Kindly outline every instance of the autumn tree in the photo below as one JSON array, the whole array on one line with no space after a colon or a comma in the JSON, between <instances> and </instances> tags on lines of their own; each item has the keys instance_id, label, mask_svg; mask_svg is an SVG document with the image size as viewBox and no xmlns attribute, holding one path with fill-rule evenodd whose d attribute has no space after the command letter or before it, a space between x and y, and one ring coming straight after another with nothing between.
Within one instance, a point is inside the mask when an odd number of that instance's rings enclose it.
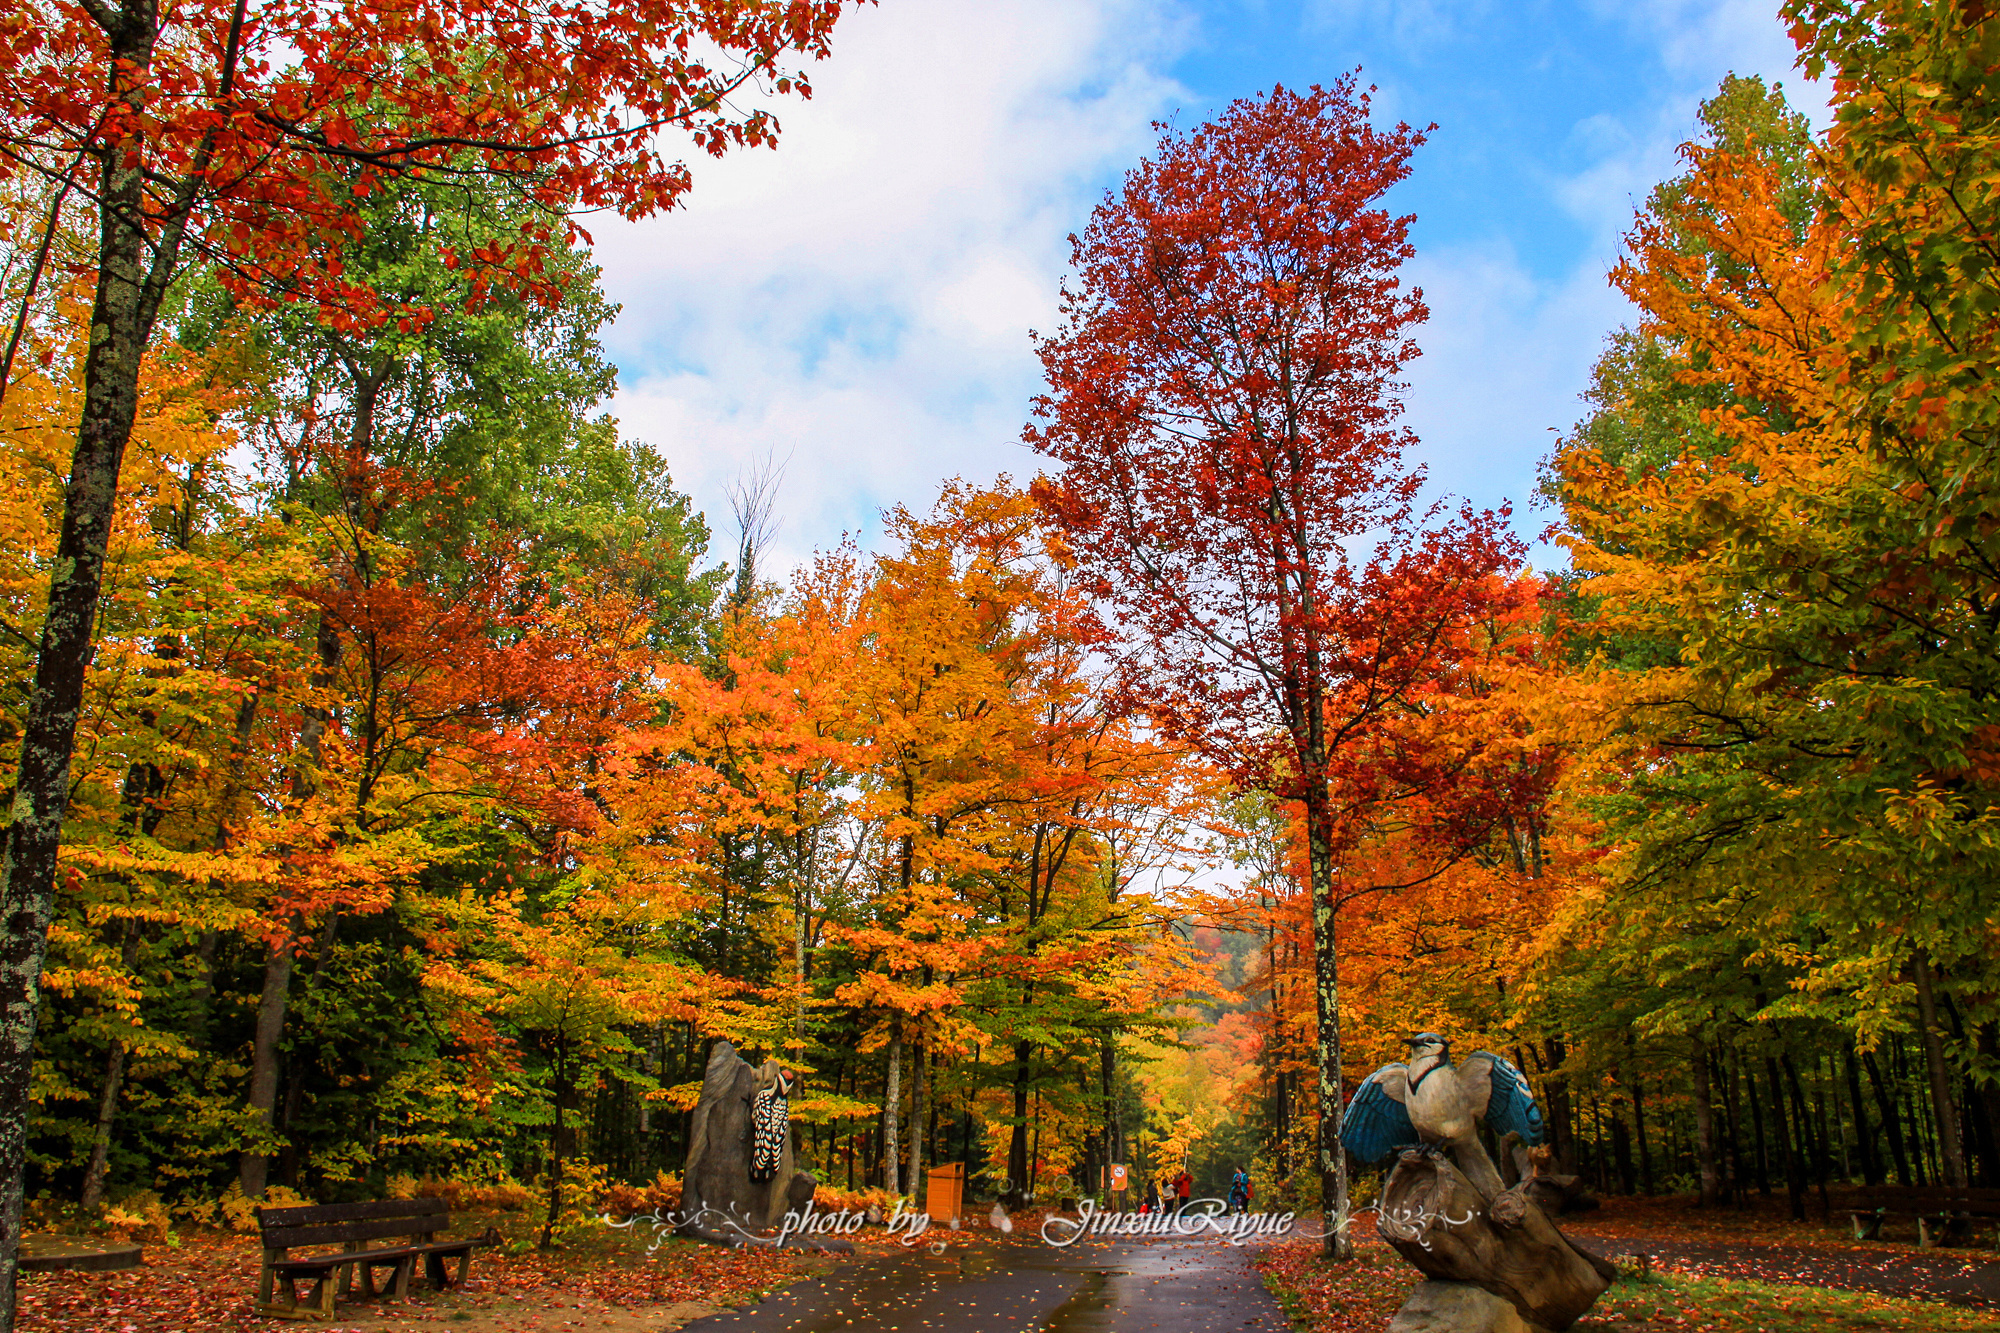
<instances>
[{"instance_id":1,"label":"autumn tree","mask_svg":"<svg viewBox=\"0 0 2000 1333\"><path fill-rule=\"evenodd\" d=\"M100 214L84 401L6 843L4 997L8 1010L0 1072L0 1327L8 1327L36 982L50 913L67 777L121 462L131 433L138 375L168 292L194 262L215 263L238 291L319 301L332 321L423 323L429 310L388 304L344 276L341 255L357 227L357 204L388 179L409 174L489 176L505 181L542 214L516 237L447 256L474 269L477 284L541 289L544 248L573 229L571 210L609 208L634 217L674 204L689 186L688 172L657 147L661 131L683 128L704 151L770 141L776 126L767 110L736 113L726 99L756 79L807 90L779 61L787 50L823 56L839 0L722 4L701 0L624 0L592 13L464 11L423 1L394 7L210 4L164 10L147 3L52 0L13 8L0 23L4 52L6 176L25 172L74 183Z\"/></svg>"},{"instance_id":2,"label":"autumn tree","mask_svg":"<svg viewBox=\"0 0 2000 1333\"><path fill-rule=\"evenodd\" d=\"M1060 465L1037 492L1127 636L1119 658L1127 687L1166 731L1185 740L1244 785L1302 803L1307 832L1315 933L1322 1194L1329 1252L1348 1253L1346 1175L1341 1138L1339 991L1334 912L1340 852L1331 788L1334 761L1434 670L1431 646L1486 599L1489 580L1520 557L1497 516L1466 513L1448 523L1415 509L1423 474L1402 461L1412 437L1399 426L1398 372L1417 351L1408 331L1426 316L1419 292L1403 290L1395 272L1410 253L1409 222L1378 207L1424 137L1405 124L1380 132L1368 120L1369 101L1349 77L1330 88L1238 101L1213 124L1163 137L1159 150L1099 207L1074 247L1075 285L1064 290L1063 327L1039 346L1049 387L1025 438Z\"/></svg>"},{"instance_id":3,"label":"autumn tree","mask_svg":"<svg viewBox=\"0 0 2000 1333\"><path fill-rule=\"evenodd\" d=\"M72 770L63 890L54 918L58 936L44 979L58 1016L38 1050L37 1079L47 1089L38 1134L86 1134L91 1145L81 1195L88 1206L103 1199L126 1082L134 1069L186 1071L198 1063L218 931L250 920L270 862L233 842L255 765L269 754L267 734L252 734L253 699L274 710L297 661L284 632L296 608L288 578L302 567L297 537L247 511L224 459L235 438L219 425L252 383L238 342L219 342L203 355L170 346L147 358L134 423L129 475L110 535L112 602L100 628L77 721L87 757ZM7 535L0 576L9 679L19 683L3 704L9 748L19 739L61 497L62 440L80 405L86 310L69 299L59 303L66 324L40 329L0 414L0 445L12 483L0 527ZM182 1085L191 1122L214 1107L201 1090ZM88 1100L91 1113L79 1123L65 1115L66 1102Z\"/></svg>"},{"instance_id":4,"label":"autumn tree","mask_svg":"<svg viewBox=\"0 0 2000 1333\"><path fill-rule=\"evenodd\" d=\"M263 308L211 280L200 286L178 333L189 340L250 334L268 381L242 416L276 506L320 537L321 585L377 579L383 559L398 563L396 577L444 595L506 577L508 597L533 597L532 588L574 597L586 581L603 593L613 565L661 646L697 640L704 580L685 578L685 565L702 538L681 497L656 493L664 470L648 450L619 441L617 422L594 414L615 381L596 339L611 313L584 252L560 241L546 247L545 271L560 301L500 288L472 301L477 276L440 247L472 248L515 236L534 212L490 181L404 177L384 182L356 207L362 230L344 255L344 275L384 299L433 311L434 318L396 325L329 325L310 302ZM269 942L247 1098L258 1121L271 1120L297 941L282 931ZM373 628L344 622L323 597L314 623L300 625L322 689L332 689L354 657L374 650ZM513 561L481 561L478 541L494 528L516 535ZM241 1187L252 1198L263 1194L266 1156L253 1145L243 1155ZM303 733L308 749L317 746L326 708L317 706ZM350 716L370 716L383 695L369 690ZM313 948L334 948L335 918ZM468 631L467 621L446 617L453 633Z\"/></svg>"},{"instance_id":5,"label":"autumn tree","mask_svg":"<svg viewBox=\"0 0 2000 1333\"><path fill-rule=\"evenodd\" d=\"M1791 6L1810 65L1838 68L1837 126L1812 162L1813 208L1802 218L1795 169L1751 140L1692 145L1682 187L1643 214L1615 279L1646 314L1677 386L1698 400L1700 433L1629 468L1597 439L1582 439L1561 461L1577 565L1611 633L1665 650L1622 666L1607 652L1566 692L1577 734L1599 738L1600 805L1620 846L1610 868L1618 902L1652 898L1667 930L1723 913L1756 921L1757 954L1709 959L1709 1006L1674 1000L1695 1035L1747 1013L1777 1119L1796 1214L1801 1182L1780 1101L1790 1054L1768 1038L1807 1019L1853 1032L1865 1054L1886 1036L1913 1033L1921 1049L1945 1182L1968 1182L1959 1094L1993 1105L1994 1078L1978 1048L1993 1046L1992 979L1993 627L1991 319L1987 212L1961 184L1992 167L1988 81L2000 28L1977 7L1884 3ZM1979 1071L1959 1087L1954 1065Z\"/></svg>"}]
</instances>

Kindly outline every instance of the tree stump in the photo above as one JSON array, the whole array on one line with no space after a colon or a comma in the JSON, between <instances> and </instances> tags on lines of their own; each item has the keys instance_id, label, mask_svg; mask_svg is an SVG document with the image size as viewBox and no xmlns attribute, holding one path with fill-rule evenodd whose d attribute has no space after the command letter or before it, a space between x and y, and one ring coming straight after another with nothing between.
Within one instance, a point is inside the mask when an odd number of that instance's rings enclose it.
<instances>
[{"instance_id":1,"label":"tree stump","mask_svg":"<svg viewBox=\"0 0 2000 1333\"><path fill-rule=\"evenodd\" d=\"M109 1271L139 1266L142 1262L142 1247L136 1244L105 1240L100 1238L58 1235L28 1235L21 1238L17 1259L18 1270L24 1272L44 1272L64 1270L87 1271Z\"/></svg>"},{"instance_id":2,"label":"tree stump","mask_svg":"<svg viewBox=\"0 0 2000 1333\"><path fill-rule=\"evenodd\" d=\"M681 1234L720 1244L742 1244L778 1226L788 1210L802 1210L813 1197L816 1181L812 1174L796 1171L793 1138L789 1128L784 1137L779 1168L771 1179L761 1182L751 1180L752 1102L757 1093L776 1084L781 1069L775 1060L767 1060L761 1068L750 1066L727 1040L717 1042L706 1067L700 1099L694 1112L683 1182Z\"/></svg>"},{"instance_id":3,"label":"tree stump","mask_svg":"<svg viewBox=\"0 0 2000 1333\"><path fill-rule=\"evenodd\" d=\"M1616 1270L1606 1261L1576 1247L1518 1185L1502 1193L1489 1206L1457 1168L1439 1153L1421 1149L1404 1150L1384 1187L1376 1227L1385 1240L1430 1279L1473 1284L1509 1302L1531 1328L1558 1332L1571 1326L1611 1284ZM1433 1323L1410 1327L1446 1327Z\"/></svg>"}]
</instances>

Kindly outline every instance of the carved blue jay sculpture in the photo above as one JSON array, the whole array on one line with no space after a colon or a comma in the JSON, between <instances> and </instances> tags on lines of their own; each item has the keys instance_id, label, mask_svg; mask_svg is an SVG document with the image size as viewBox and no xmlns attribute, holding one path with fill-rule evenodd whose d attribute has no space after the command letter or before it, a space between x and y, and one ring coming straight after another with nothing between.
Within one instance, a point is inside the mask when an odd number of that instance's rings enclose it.
<instances>
[{"instance_id":1,"label":"carved blue jay sculpture","mask_svg":"<svg viewBox=\"0 0 2000 1333\"><path fill-rule=\"evenodd\" d=\"M1524 1076L1508 1060L1490 1052L1478 1051L1459 1066L1451 1063L1449 1042L1439 1034L1426 1032L1409 1038L1412 1055L1407 1064L1388 1063L1362 1082L1348 1105L1341 1136L1348 1155L1364 1165L1377 1164L1402 1147L1423 1146L1445 1149L1468 1180L1489 1203L1504 1189L1501 1178L1477 1134L1477 1122L1486 1122L1498 1136L1516 1131L1530 1147L1543 1141L1543 1120Z\"/></svg>"}]
</instances>

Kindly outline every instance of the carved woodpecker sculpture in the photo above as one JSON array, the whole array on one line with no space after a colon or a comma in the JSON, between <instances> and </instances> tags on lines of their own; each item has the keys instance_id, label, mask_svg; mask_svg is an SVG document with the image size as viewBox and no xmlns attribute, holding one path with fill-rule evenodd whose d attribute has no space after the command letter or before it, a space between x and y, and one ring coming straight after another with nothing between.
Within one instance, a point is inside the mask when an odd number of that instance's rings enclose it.
<instances>
[{"instance_id":1,"label":"carved woodpecker sculpture","mask_svg":"<svg viewBox=\"0 0 2000 1333\"><path fill-rule=\"evenodd\" d=\"M1448 1040L1428 1031L1409 1038L1411 1060L1382 1066L1358 1087L1346 1111L1341 1138L1348 1154L1364 1165L1375 1165L1403 1147L1428 1146L1446 1151L1473 1186L1489 1202L1505 1188L1480 1138L1477 1127L1483 1121L1499 1136L1514 1131L1530 1146L1541 1143L1544 1123L1527 1082L1518 1069L1501 1056L1480 1050L1460 1065L1452 1064Z\"/></svg>"}]
</instances>

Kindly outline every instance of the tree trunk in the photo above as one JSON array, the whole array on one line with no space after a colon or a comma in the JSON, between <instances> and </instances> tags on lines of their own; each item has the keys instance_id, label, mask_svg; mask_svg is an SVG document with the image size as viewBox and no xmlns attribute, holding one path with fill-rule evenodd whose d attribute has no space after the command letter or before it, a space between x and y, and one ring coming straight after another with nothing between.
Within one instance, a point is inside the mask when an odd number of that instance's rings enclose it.
<instances>
[{"instance_id":1,"label":"tree trunk","mask_svg":"<svg viewBox=\"0 0 2000 1333\"><path fill-rule=\"evenodd\" d=\"M1982 1091L1969 1074L1960 1083L1960 1101L1965 1132L1972 1144L1973 1152L1968 1161L1968 1178L1980 1185L1990 1187L2000 1176L2000 1166L1996 1166L1996 1141L1994 1130L1981 1095ZM1978 1161L1979 1171L1972 1170L1972 1160Z\"/></svg>"},{"instance_id":2,"label":"tree trunk","mask_svg":"<svg viewBox=\"0 0 2000 1333\"><path fill-rule=\"evenodd\" d=\"M1737 1062L1728 1059L1720 1052L1712 1052L1711 1071L1721 1076L1723 1083L1722 1103L1727 1119L1728 1172L1725 1181L1725 1195L1733 1206L1741 1203L1748 1176L1744 1168L1742 1146L1742 1117Z\"/></svg>"},{"instance_id":3,"label":"tree trunk","mask_svg":"<svg viewBox=\"0 0 2000 1333\"><path fill-rule=\"evenodd\" d=\"M1632 1156L1632 1135L1621 1114L1616 1100L1612 1099L1606 1110L1609 1116L1613 1153L1620 1192L1628 1196L1637 1193L1637 1179ZM1611 1075L1614 1084L1624 1083L1622 1071L1616 1066L1612 1066Z\"/></svg>"},{"instance_id":4,"label":"tree trunk","mask_svg":"<svg viewBox=\"0 0 2000 1333\"><path fill-rule=\"evenodd\" d=\"M1894 1045L1891 1060L1892 1093L1899 1098L1899 1107L1909 1134L1913 1173L1917 1187L1924 1188L1937 1183L1934 1146L1926 1130L1922 1090L1911 1078L1907 1050L1899 1039Z\"/></svg>"},{"instance_id":5,"label":"tree trunk","mask_svg":"<svg viewBox=\"0 0 2000 1333\"><path fill-rule=\"evenodd\" d=\"M1755 1146L1756 1183L1759 1195L1768 1197L1771 1193L1766 1131L1757 1081L1753 1072L1746 1068L1744 1082L1750 1107Z\"/></svg>"},{"instance_id":6,"label":"tree trunk","mask_svg":"<svg viewBox=\"0 0 2000 1333\"><path fill-rule=\"evenodd\" d=\"M1872 1051L1862 1052L1862 1063L1869 1076L1870 1084L1880 1112L1900 1185L1906 1188L1912 1187L1914 1182L1895 1098L1886 1086L1882 1073Z\"/></svg>"},{"instance_id":7,"label":"tree trunk","mask_svg":"<svg viewBox=\"0 0 2000 1333\"><path fill-rule=\"evenodd\" d=\"M254 1033L248 1103L254 1125L268 1129L272 1125L277 1091L277 1055L288 1006L290 980L294 962L292 941L268 945L264 978ZM303 708L297 762L290 776L290 796L293 802L303 801L315 787L324 733L331 716L326 709L314 705ZM311 682L321 690L331 685L341 653L341 643L332 622L322 614L314 632L319 663ZM267 1153L247 1149L239 1159L239 1183L246 1198L260 1199L268 1182L269 1158Z\"/></svg>"},{"instance_id":8,"label":"tree trunk","mask_svg":"<svg viewBox=\"0 0 2000 1333\"><path fill-rule=\"evenodd\" d=\"M1853 1048L1847 1045L1843 1050L1844 1070L1862 1164L1865 1185L1873 1186L1883 1183L1884 1176L1881 1160L1869 1126Z\"/></svg>"},{"instance_id":9,"label":"tree trunk","mask_svg":"<svg viewBox=\"0 0 2000 1333\"><path fill-rule=\"evenodd\" d=\"M1794 1221L1805 1221L1803 1171L1789 1123L1778 1061L1767 1055L1764 1059L1771 1098L1772 1118L1785 1171L1788 1204Z\"/></svg>"},{"instance_id":10,"label":"tree trunk","mask_svg":"<svg viewBox=\"0 0 2000 1333\"><path fill-rule=\"evenodd\" d=\"M571 1130L565 1119L574 1095L569 1078L566 1046L559 1041L554 1072L554 1110L550 1144L550 1166L547 1215L537 1248L544 1252L552 1247L554 1229L560 1220L563 1204L564 1169L571 1147Z\"/></svg>"},{"instance_id":11,"label":"tree trunk","mask_svg":"<svg viewBox=\"0 0 2000 1333\"><path fill-rule=\"evenodd\" d=\"M807 949L809 929L810 898L806 889L802 888L795 894L793 943L794 953L794 971L797 1007L794 1022L794 1058L803 1058L806 1044L807 984Z\"/></svg>"},{"instance_id":12,"label":"tree trunk","mask_svg":"<svg viewBox=\"0 0 2000 1333\"><path fill-rule=\"evenodd\" d=\"M71 787L71 767L121 469L137 409L141 365L165 287L176 270L186 214L171 213L149 246L142 220L147 214L142 144L128 140L96 145L100 231L94 300L83 370L83 400L31 689L26 706L0 873L0 1136L0 1333L12 1330L41 975L53 911L61 834ZM151 55L157 32L157 12L151 5L128 3L109 27L110 101L122 104L132 126L142 126Z\"/></svg>"},{"instance_id":13,"label":"tree trunk","mask_svg":"<svg viewBox=\"0 0 2000 1333\"><path fill-rule=\"evenodd\" d=\"M1703 1038L1697 1033L1693 1038L1692 1074L1697 1170L1700 1194L1700 1207L1713 1209L1720 1203L1720 1180L1708 1048Z\"/></svg>"},{"instance_id":14,"label":"tree trunk","mask_svg":"<svg viewBox=\"0 0 2000 1333\"><path fill-rule=\"evenodd\" d=\"M294 960L291 940L273 941L268 945L263 984L256 1020L248 1100L257 1129L271 1128L278 1081L278 1046L283 1027ZM249 1199L261 1199L267 1182L269 1158L264 1151L252 1147L241 1154L239 1162L239 1180L243 1194Z\"/></svg>"},{"instance_id":15,"label":"tree trunk","mask_svg":"<svg viewBox=\"0 0 2000 1333\"><path fill-rule=\"evenodd\" d=\"M1795 1062L1787 1052L1781 1060L1789 1089L1802 1143L1800 1154L1803 1168L1804 1150L1809 1147L1813 1156L1814 1181L1818 1184L1822 1206L1823 1219L1831 1219L1831 1204L1826 1192L1827 1160L1824 1134L1815 1134L1811 1116L1807 1106Z\"/></svg>"},{"instance_id":16,"label":"tree trunk","mask_svg":"<svg viewBox=\"0 0 2000 1333\"><path fill-rule=\"evenodd\" d=\"M926 1198L925 1156L929 1084L929 1067L928 1051L920 1044L914 1048L914 1081L908 1150L909 1162L907 1177L909 1191L916 1197L920 1210Z\"/></svg>"},{"instance_id":17,"label":"tree trunk","mask_svg":"<svg viewBox=\"0 0 2000 1333\"><path fill-rule=\"evenodd\" d=\"M892 1037L889 1047L883 1115L883 1188L892 1196L903 1193L899 1181L900 1152L898 1138L898 1118L900 1113L902 1046L901 1034Z\"/></svg>"},{"instance_id":18,"label":"tree trunk","mask_svg":"<svg viewBox=\"0 0 2000 1333\"><path fill-rule=\"evenodd\" d=\"M1104 1104L1104 1124L1103 1139L1107 1165L1126 1161L1123 1127L1116 1091L1116 1053L1115 1038L1107 1032L1102 1041L1100 1051L1100 1075Z\"/></svg>"},{"instance_id":19,"label":"tree trunk","mask_svg":"<svg viewBox=\"0 0 2000 1333\"><path fill-rule=\"evenodd\" d=\"M1304 801L1308 836L1314 928L1319 1080L1319 1158L1325 1256L1340 1261L1352 1257L1353 1243L1349 1231L1348 1183L1342 1131L1343 1103L1333 848L1329 828L1328 798L1323 785L1315 784Z\"/></svg>"},{"instance_id":20,"label":"tree trunk","mask_svg":"<svg viewBox=\"0 0 2000 1333\"><path fill-rule=\"evenodd\" d=\"M1012 1091L1012 1126L1009 1140L1008 1177L1005 1193L1009 1207L1020 1207L1029 1193L1028 1105L1029 1097L1028 1085L1033 1045L1025 1040L1015 1044L1015 1070Z\"/></svg>"},{"instance_id":21,"label":"tree trunk","mask_svg":"<svg viewBox=\"0 0 2000 1333\"><path fill-rule=\"evenodd\" d=\"M1927 952L1918 949L1913 960L1922 1026L1921 1036L1934 1112L1935 1129L1944 1183L1954 1189L1965 1189L1969 1185L1949 1067L1946 1063L1938 1020L1933 970Z\"/></svg>"},{"instance_id":22,"label":"tree trunk","mask_svg":"<svg viewBox=\"0 0 2000 1333\"><path fill-rule=\"evenodd\" d=\"M86 1210L95 1208L102 1201L108 1172L108 1157L128 1052L125 1043L114 1039L108 1053L93 1136L92 1148L80 1195L80 1204ZM123 922L120 961L125 972L131 974L136 967L141 936L138 920L128 919ZM147 765L156 774L158 769Z\"/></svg>"},{"instance_id":23,"label":"tree trunk","mask_svg":"<svg viewBox=\"0 0 2000 1333\"><path fill-rule=\"evenodd\" d=\"M1560 1037L1551 1037L1545 1040L1542 1057L1545 1065L1544 1080L1544 1094L1549 1114L1550 1142L1555 1168L1558 1172L1575 1174L1579 1172L1575 1135L1573 1106L1567 1076L1560 1072L1566 1058L1565 1044Z\"/></svg>"},{"instance_id":24,"label":"tree trunk","mask_svg":"<svg viewBox=\"0 0 2000 1333\"><path fill-rule=\"evenodd\" d=\"M102 1201L108 1172L108 1157L118 1098L124 1076L127 1054L124 1042L115 1040L111 1044L102 1087L91 1152L79 1201L85 1210L95 1209Z\"/></svg>"},{"instance_id":25,"label":"tree trunk","mask_svg":"<svg viewBox=\"0 0 2000 1333\"><path fill-rule=\"evenodd\" d=\"M1594 1092L1589 1099L1591 1131L1591 1156L1600 1195L1609 1195L1612 1191L1611 1168L1611 1155L1606 1150L1606 1131L1604 1125L1603 1110L1600 1098Z\"/></svg>"},{"instance_id":26,"label":"tree trunk","mask_svg":"<svg viewBox=\"0 0 2000 1333\"><path fill-rule=\"evenodd\" d=\"M1031 1200L1035 1199L1041 1158L1040 1150L1043 1124L1041 1097L1039 1091L1035 1095L1036 1109L1033 1149L1029 1161L1029 1173L1027 1185L1027 1197Z\"/></svg>"},{"instance_id":27,"label":"tree trunk","mask_svg":"<svg viewBox=\"0 0 2000 1333\"><path fill-rule=\"evenodd\" d=\"M1651 1151L1644 1109L1644 1095L1642 1078L1635 1070L1632 1083L1632 1098L1634 1113L1634 1127L1639 1157L1641 1193L1650 1196L1654 1191L1654 1182Z\"/></svg>"},{"instance_id":28,"label":"tree trunk","mask_svg":"<svg viewBox=\"0 0 2000 1333\"><path fill-rule=\"evenodd\" d=\"M1978 1088L1980 1102L1984 1107L1989 1133L1994 1142L1993 1153L1987 1164L1986 1187L2000 1187L2000 1077L1991 1077ZM1976 1046L1989 1071L2000 1067L2000 1023L1986 1023L1975 1028Z\"/></svg>"}]
</instances>

